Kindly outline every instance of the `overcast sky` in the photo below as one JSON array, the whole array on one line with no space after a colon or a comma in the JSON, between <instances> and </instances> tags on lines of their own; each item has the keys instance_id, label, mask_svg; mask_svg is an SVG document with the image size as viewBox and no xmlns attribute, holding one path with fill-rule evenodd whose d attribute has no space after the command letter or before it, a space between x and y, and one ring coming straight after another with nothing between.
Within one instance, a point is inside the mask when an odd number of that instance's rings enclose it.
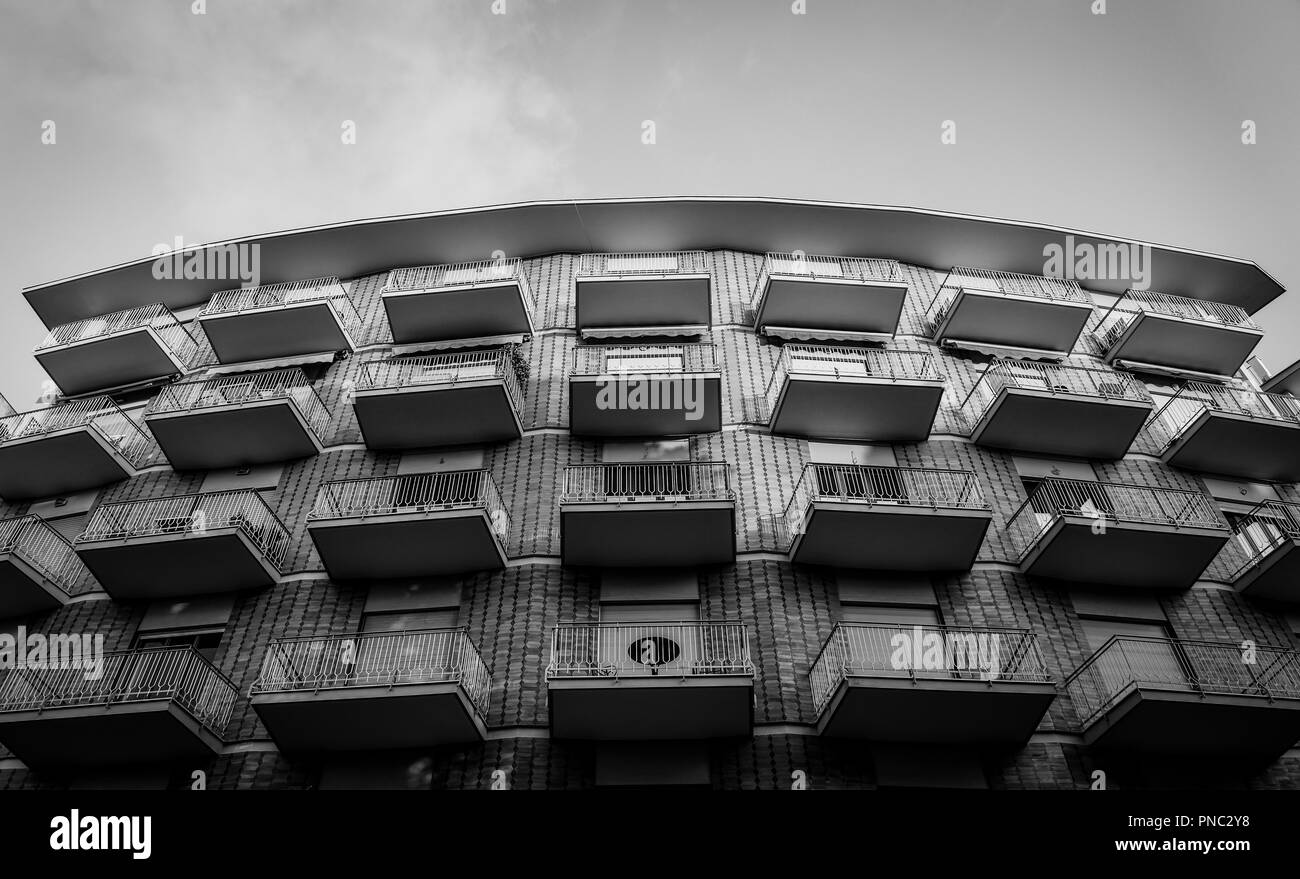
<instances>
[{"instance_id":1,"label":"overcast sky","mask_svg":"<svg viewBox=\"0 0 1300 879\"><path fill-rule=\"evenodd\" d=\"M45 331L20 295L21 287L141 257L179 235L194 243L350 219L543 198L691 195L776 196L914 206L1041 222L1250 258L1289 288L1299 288L1300 120L1300 3L1295 0L1106 0L1106 15L1092 14L1093 0L806 0L806 14L793 14L791 0L495 0L428 0L206 0L206 15L193 15L191 0L0 0L0 162L4 183L0 230L0 391L21 409L31 404L44 377L30 353ZM1274 369L1300 356L1298 292L1259 313L1268 335L1258 351ZM957 144L939 142L943 120L957 122ZM1242 120L1257 123L1257 144L1241 144ZM656 122L656 144L642 144L642 121ZM356 123L355 145L340 142L344 119ZM45 120L56 124L56 144L40 142Z\"/></svg>"}]
</instances>

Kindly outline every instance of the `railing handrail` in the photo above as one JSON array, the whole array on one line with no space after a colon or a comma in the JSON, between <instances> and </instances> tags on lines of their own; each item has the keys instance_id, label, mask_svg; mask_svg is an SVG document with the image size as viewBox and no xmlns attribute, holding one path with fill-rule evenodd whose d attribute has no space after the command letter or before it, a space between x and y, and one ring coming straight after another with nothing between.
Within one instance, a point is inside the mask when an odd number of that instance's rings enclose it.
<instances>
[{"instance_id":1,"label":"railing handrail","mask_svg":"<svg viewBox=\"0 0 1300 879\"><path fill-rule=\"evenodd\" d=\"M1142 313L1151 313L1222 324L1228 326L1257 330L1261 329L1245 309L1236 305L1149 290L1141 290L1129 288L1099 318L1096 334L1100 339L1112 333L1118 323Z\"/></svg>"},{"instance_id":2,"label":"railing handrail","mask_svg":"<svg viewBox=\"0 0 1300 879\"><path fill-rule=\"evenodd\" d=\"M551 648L546 671L546 679L649 676L684 677L724 675L754 675L754 665L749 645L748 626L742 622L705 620L662 621L648 620L635 622L577 622L556 624L552 629ZM670 656L636 659L627 653L629 642L610 637L609 633L636 636L639 631L646 637L673 640L678 652Z\"/></svg>"},{"instance_id":3,"label":"railing handrail","mask_svg":"<svg viewBox=\"0 0 1300 879\"><path fill-rule=\"evenodd\" d=\"M66 401L49 406L0 417L0 445L71 429L84 428L94 429L103 441L115 448L137 468L149 465L161 456L161 449L148 429L134 420L108 396L95 396Z\"/></svg>"},{"instance_id":4,"label":"railing handrail","mask_svg":"<svg viewBox=\"0 0 1300 879\"><path fill-rule=\"evenodd\" d=\"M579 254L577 277L605 277L629 275L694 275L711 273L708 263L708 251L656 251L652 252L597 252ZM628 266L611 269L608 265L616 260L632 264L643 263L643 267Z\"/></svg>"},{"instance_id":5,"label":"railing handrail","mask_svg":"<svg viewBox=\"0 0 1300 879\"><path fill-rule=\"evenodd\" d=\"M1300 424L1300 401L1288 395L1271 393L1232 385L1193 381L1188 381L1171 396L1153 413L1144 426L1146 437L1163 453L1169 446L1182 437L1184 431L1204 412L1242 415L1258 419Z\"/></svg>"},{"instance_id":6,"label":"railing handrail","mask_svg":"<svg viewBox=\"0 0 1300 879\"><path fill-rule=\"evenodd\" d=\"M1222 579L1234 583L1248 571L1261 563L1286 542L1300 539L1300 503L1275 500L1266 500L1258 503L1240 518L1232 528L1232 535L1206 569L1204 576L1208 579Z\"/></svg>"},{"instance_id":7,"label":"railing handrail","mask_svg":"<svg viewBox=\"0 0 1300 879\"><path fill-rule=\"evenodd\" d=\"M0 554L15 553L52 584L69 596L83 594L97 588L98 584L76 552L71 542L39 516L29 514L0 520Z\"/></svg>"},{"instance_id":8,"label":"railing handrail","mask_svg":"<svg viewBox=\"0 0 1300 879\"><path fill-rule=\"evenodd\" d=\"M669 497L675 500L734 500L735 495L730 486L730 465L725 462L611 462L570 465L565 467L560 504L605 502L610 498L625 499L639 497L653 498Z\"/></svg>"},{"instance_id":9,"label":"railing handrail","mask_svg":"<svg viewBox=\"0 0 1300 879\"><path fill-rule=\"evenodd\" d=\"M195 339L163 303L158 302L68 322L51 328L41 343L35 347L38 351L147 327L156 330L159 336L177 358L188 365L197 347Z\"/></svg>"},{"instance_id":10,"label":"railing handrail","mask_svg":"<svg viewBox=\"0 0 1300 879\"><path fill-rule=\"evenodd\" d=\"M1008 387L1092 396L1107 399L1121 399L1139 402L1153 402L1150 394L1145 385L1131 374L1108 368L1001 358L995 358L986 366L958 408L965 412L974 398L989 405L1001 390ZM1113 385L1123 393L1118 393L1102 385ZM1059 381L1050 381L1055 376Z\"/></svg>"},{"instance_id":11,"label":"railing handrail","mask_svg":"<svg viewBox=\"0 0 1300 879\"><path fill-rule=\"evenodd\" d=\"M794 374L875 378L890 381L943 381L945 377L938 368L933 353L925 350L905 348L886 349L861 347L794 343L781 346L765 391L765 397L770 413L788 376ZM861 366L861 371L849 366Z\"/></svg>"},{"instance_id":12,"label":"railing handrail","mask_svg":"<svg viewBox=\"0 0 1300 879\"><path fill-rule=\"evenodd\" d=\"M412 385L450 385L487 378L482 371L491 367L491 377L502 381L511 400L517 410L523 406L523 394L520 382L520 372L527 367L519 368L517 359L507 347L488 350L452 352L426 355L391 357L363 362L359 375L358 388L366 390L395 389Z\"/></svg>"},{"instance_id":13,"label":"railing handrail","mask_svg":"<svg viewBox=\"0 0 1300 879\"><path fill-rule=\"evenodd\" d=\"M228 289L215 293L197 316L200 322L205 318L224 316L257 309L280 308L301 303L323 303L331 308L346 331L355 339L359 336L362 326L360 315L348 292L338 277L329 276L311 279Z\"/></svg>"},{"instance_id":14,"label":"railing handrail","mask_svg":"<svg viewBox=\"0 0 1300 879\"><path fill-rule=\"evenodd\" d=\"M961 283L949 284L955 278L971 278L983 282L983 286L969 288L981 293L995 293L1005 295L1026 296L1049 300L1080 303L1092 307L1092 300L1076 281L1050 277L961 266L954 266L944 275L925 311L925 316L932 330L938 327L943 312L961 290L967 288Z\"/></svg>"},{"instance_id":15,"label":"railing handrail","mask_svg":"<svg viewBox=\"0 0 1300 879\"><path fill-rule=\"evenodd\" d=\"M323 485L312 508L307 517L308 521L361 518L427 510L468 509L482 508L499 538L505 540L509 531L509 513L487 468L473 468L460 470L330 481Z\"/></svg>"},{"instance_id":16,"label":"railing handrail","mask_svg":"<svg viewBox=\"0 0 1300 879\"><path fill-rule=\"evenodd\" d=\"M391 293L470 288L482 285L515 281L524 301L525 307L531 316L535 311L535 299L520 257L495 259L405 267L390 270L380 293Z\"/></svg>"},{"instance_id":17,"label":"railing handrail","mask_svg":"<svg viewBox=\"0 0 1300 879\"><path fill-rule=\"evenodd\" d=\"M651 368L645 371L652 374L675 374L719 371L716 355L716 346L710 343L689 343L685 344L611 345L581 345L574 348L571 376L601 376L609 374L617 374L622 371L609 369L610 358L647 359L680 357L680 366Z\"/></svg>"},{"instance_id":18,"label":"railing handrail","mask_svg":"<svg viewBox=\"0 0 1300 879\"><path fill-rule=\"evenodd\" d=\"M265 371L222 374L177 382L163 387L146 408L146 415L182 412L275 399L284 399L297 408L319 438L324 439L332 416L300 366Z\"/></svg>"},{"instance_id":19,"label":"railing handrail","mask_svg":"<svg viewBox=\"0 0 1300 879\"><path fill-rule=\"evenodd\" d=\"M917 507L982 510L991 509L984 497L976 474L971 470L959 469L806 462L784 511L785 520L791 534L802 533L802 524L809 505L816 500L831 500L868 505L883 504Z\"/></svg>"}]
</instances>

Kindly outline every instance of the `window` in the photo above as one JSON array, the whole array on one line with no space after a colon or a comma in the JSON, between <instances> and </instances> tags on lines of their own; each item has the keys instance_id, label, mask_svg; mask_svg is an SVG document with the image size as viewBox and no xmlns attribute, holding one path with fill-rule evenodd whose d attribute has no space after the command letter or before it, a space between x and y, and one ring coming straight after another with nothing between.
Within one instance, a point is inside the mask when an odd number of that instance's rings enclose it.
<instances>
[{"instance_id":1,"label":"window","mask_svg":"<svg viewBox=\"0 0 1300 879\"><path fill-rule=\"evenodd\" d=\"M728 646L723 638L713 639L705 627L679 624L697 622L699 618L698 602L653 602L632 604L605 604L601 606L601 623L620 623L618 628L603 629L597 634L596 645L597 662L602 668L617 669L619 674L652 676L700 672L716 659L725 663Z\"/></svg>"},{"instance_id":2,"label":"window","mask_svg":"<svg viewBox=\"0 0 1300 879\"><path fill-rule=\"evenodd\" d=\"M915 636L915 626L934 627L941 623L937 608L881 605L842 604L842 619L846 622L865 624L847 629L842 635L846 653L846 670L852 673L874 676L906 676L910 674L911 662L900 666L896 661L896 637L902 635L910 639Z\"/></svg>"},{"instance_id":3,"label":"window","mask_svg":"<svg viewBox=\"0 0 1300 879\"><path fill-rule=\"evenodd\" d=\"M1088 644L1094 652L1105 646L1113 636L1125 639L1122 644L1111 647L1104 658L1093 665L1100 675L1100 683L1106 696L1117 694L1134 682L1178 688L1190 687L1181 652L1171 640L1172 634L1165 624L1148 621L1085 618L1081 621Z\"/></svg>"},{"instance_id":4,"label":"window","mask_svg":"<svg viewBox=\"0 0 1300 879\"><path fill-rule=\"evenodd\" d=\"M215 656L223 635L223 629L199 630L144 633L137 635L135 647L140 648L171 647L190 646L210 661L214 661Z\"/></svg>"},{"instance_id":5,"label":"window","mask_svg":"<svg viewBox=\"0 0 1300 879\"><path fill-rule=\"evenodd\" d=\"M396 632L435 629L456 628L459 620L459 608L442 608L431 610L396 612L367 613L363 615L361 629L362 633L381 632Z\"/></svg>"},{"instance_id":6,"label":"window","mask_svg":"<svg viewBox=\"0 0 1300 879\"><path fill-rule=\"evenodd\" d=\"M212 471L205 475L200 491L204 493L237 490L249 490L264 491L277 489L283 470L283 464L268 464L266 465L253 465L217 471Z\"/></svg>"}]
</instances>

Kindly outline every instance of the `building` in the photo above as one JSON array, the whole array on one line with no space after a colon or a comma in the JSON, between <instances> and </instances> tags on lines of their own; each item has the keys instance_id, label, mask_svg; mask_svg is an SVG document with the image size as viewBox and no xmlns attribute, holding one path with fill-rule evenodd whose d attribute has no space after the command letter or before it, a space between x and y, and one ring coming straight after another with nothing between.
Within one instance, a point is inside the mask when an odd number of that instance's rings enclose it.
<instances>
[{"instance_id":1,"label":"building","mask_svg":"<svg viewBox=\"0 0 1300 879\"><path fill-rule=\"evenodd\" d=\"M57 402L0 415L0 627L22 651L83 648L82 664L33 660L0 676L0 788L91 787L558 789L655 785L744 788L1300 786L1300 401L1289 369L1272 376L1251 355L1263 333L1250 316L1284 290L1252 262L1152 245L1147 256L1152 285L1043 277L1045 245L1129 245L1068 230L907 209L754 199L650 199L516 205L315 228L205 248L205 258L260 247L261 285L244 288L228 274L159 281L150 259L28 289L24 296L51 331L34 353L62 393Z\"/></svg>"}]
</instances>

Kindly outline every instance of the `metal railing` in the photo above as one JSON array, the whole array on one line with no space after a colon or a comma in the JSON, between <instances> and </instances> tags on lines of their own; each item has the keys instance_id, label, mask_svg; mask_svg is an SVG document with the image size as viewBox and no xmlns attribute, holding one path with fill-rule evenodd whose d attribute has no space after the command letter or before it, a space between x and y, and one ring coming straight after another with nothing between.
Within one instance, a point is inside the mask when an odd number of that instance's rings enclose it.
<instances>
[{"instance_id":1,"label":"metal railing","mask_svg":"<svg viewBox=\"0 0 1300 879\"><path fill-rule=\"evenodd\" d=\"M181 706L212 733L220 737L230 720L236 696L236 688L217 668L190 646L144 648L104 653L100 675L90 680L86 668L27 668L12 670L0 683L0 711L9 712L136 703L167 699Z\"/></svg>"},{"instance_id":2,"label":"metal railing","mask_svg":"<svg viewBox=\"0 0 1300 879\"><path fill-rule=\"evenodd\" d=\"M1087 518L1100 525L1128 523L1228 531L1228 526L1211 497L1196 491L1161 488L1104 482L1056 478L1046 478L1008 521L1006 531L1010 544L1022 561L1038 539L1061 516Z\"/></svg>"},{"instance_id":3,"label":"metal railing","mask_svg":"<svg viewBox=\"0 0 1300 879\"><path fill-rule=\"evenodd\" d=\"M985 370L958 408L970 427L976 426L1003 390L1008 388L1093 397L1100 399L1155 403L1145 385L1131 374L1110 369L1016 360L995 359Z\"/></svg>"},{"instance_id":4,"label":"metal railing","mask_svg":"<svg viewBox=\"0 0 1300 879\"><path fill-rule=\"evenodd\" d=\"M397 389L410 386L452 386L465 382L488 380L501 380L516 410L522 407L523 398L516 358L507 347L490 350L456 352L441 354L397 357L367 362L362 365L358 385L358 390Z\"/></svg>"},{"instance_id":5,"label":"metal railing","mask_svg":"<svg viewBox=\"0 0 1300 879\"><path fill-rule=\"evenodd\" d=\"M676 252L604 253L586 253L579 256L578 277L607 277L625 275L655 275L706 274L710 273L709 254L703 251L680 251Z\"/></svg>"},{"instance_id":6,"label":"metal railing","mask_svg":"<svg viewBox=\"0 0 1300 879\"><path fill-rule=\"evenodd\" d=\"M571 375L585 377L635 373L640 374L685 374L718 372L715 346L711 344L684 344L680 345L651 345L633 346L611 345L583 345L575 348Z\"/></svg>"},{"instance_id":7,"label":"metal railing","mask_svg":"<svg viewBox=\"0 0 1300 879\"><path fill-rule=\"evenodd\" d=\"M754 672L746 625L733 622L694 622L666 621L638 623L581 623L557 625L553 631L550 659L546 672L548 680L564 678L613 678L659 676L684 678L721 675L753 676Z\"/></svg>"},{"instance_id":8,"label":"metal railing","mask_svg":"<svg viewBox=\"0 0 1300 879\"><path fill-rule=\"evenodd\" d=\"M531 290L521 259L517 258L501 259L401 268L390 271L381 292L388 293L424 291L435 292L512 281L516 282L529 316L535 313L535 298Z\"/></svg>"},{"instance_id":9,"label":"metal railing","mask_svg":"<svg viewBox=\"0 0 1300 879\"><path fill-rule=\"evenodd\" d=\"M927 351L904 349L887 350L872 348L795 344L789 344L781 347L765 392L768 412L772 412L790 375L813 376L835 379L873 378L882 381L942 381L944 377L937 367L933 355Z\"/></svg>"},{"instance_id":10,"label":"metal railing","mask_svg":"<svg viewBox=\"0 0 1300 879\"><path fill-rule=\"evenodd\" d=\"M804 467L785 512L787 528L792 536L803 532L807 511L812 502L823 501L860 504L864 506L904 506L936 509L989 509L974 472L962 470L808 463Z\"/></svg>"},{"instance_id":11,"label":"metal railing","mask_svg":"<svg viewBox=\"0 0 1300 879\"><path fill-rule=\"evenodd\" d=\"M1184 320L1214 323L1225 327L1256 330L1261 329L1243 308L1235 305L1197 299L1153 291L1129 289L1101 316L1093 335L1103 350L1108 350L1123 334L1134 319L1145 313L1171 317Z\"/></svg>"},{"instance_id":12,"label":"metal railing","mask_svg":"<svg viewBox=\"0 0 1300 879\"><path fill-rule=\"evenodd\" d=\"M481 509L486 512L493 532L504 541L509 531L509 514L488 471L478 469L329 482L322 487L313 509L308 516L308 521L357 518L406 513Z\"/></svg>"},{"instance_id":13,"label":"metal railing","mask_svg":"<svg viewBox=\"0 0 1300 879\"><path fill-rule=\"evenodd\" d=\"M853 677L961 680L1052 683L1036 634L1023 629L956 626L912 625L897 623L857 623L841 622L836 625L810 669L810 679L815 709L820 715L843 680ZM900 636L906 639L907 649L899 650Z\"/></svg>"},{"instance_id":14,"label":"metal railing","mask_svg":"<svg viewBox=\"0 0 1300 879\"><path fill-rule=\"evenodd\" d=\"M1144 439L1151 444L1154 455L1162 454L1174 443L1182 438L1184 431L1204 413L1220 413L1286 423L1292 425L1300 424L1300 400L1288 395L1269 393L1224 385L1192 381L1186 383L1153 414L1144 427Z\"/></svg>"},{"instance_id":15,"label":"metal railing","mask_svg":"<svg viewBox=\"0 0 1300 879\"><path fill-rule=\"evenodd\" d=\"M1253 662L1248 662L1240 644L1176 640L1151 637L1113 636L1066 679L1064 687L1070 696L1082 726L1086 727L1134 690L1153 690L1236 696L1254 696L1272 701L1278 699L1300 699L1300 653L1290 648L1259 646L1254 649Z\"/></svg>"},{"instance_id":16,"label":"metal railing","mask_svg":"<svg viewBox=\"0 0 1300 879\"><path fill-rule=\"evenodd\" d=\"M99 316L83 319L54 327L36 348L37 352L51 348L74 344L132 330L151 328L177 360L189 367L198 344L185 327L180 324L170 310L159 302Z\"/></svg>"},{"instance_id":17,"label":"metal railing","mask_svg":"<svg viewBox=\"0 0 1300 879\"><path fill-rule=\"evenodd\" d=\"M1207 568L1206 577L1233 583L1252 570L1282 546L1300 538L1300 504L1277 501L1263 501L1234 524L1232 536Z\"/></svg>"},{"instance_id":18,"label":"metal railing","mask_svg":"<svg viewBox=\"0 0 1300 879\"><path fill-rule=\"evenodd\" d=\"M758 278L751 305L757 309L772 277L819 279L899 284L903 282L899 263L891 259L848 257L769 252L765 256Z\"/></svg>"},{"instance_id":19,"label":"metal railing","mask_svg":"<svg viewBox=\"0 0 1300 879\"><path fill-rule=\"evenodd\" d=\"M98 541L173 534L200 536L218 529L236 528L258 547L273 566L280 569L285 559L289 541L288 530L257 491L249 490L234 490L171 497L151 500L117 502L100 505L91 516L86 529L76 540L76 544Z\"/></svg>"},{"instance_id":20,"label":"metal railing","mask_svg":"<svg viewBox=\"0 0 1300 879\"><path fill-rule=\"evenodd\" d=\"M271 643L251 693L288 693L376 686L393 687L445 682L454 682L460 685L480 716L487 713L492 678L481 656L465 629L429 630L340 634L321 637L280 638Z\"/></svg>"},{"instance_id":21,"label":"metal railing","mask_svg":"<svg viewBox=\"0 0 1300 879\"><path fill-rule=\"evenodd\" d=\"M301 368L294 367L268 371L222 375L200 380L180 382L165 386L146 408L146 415L182 412L225 406L284 399L292 403L319 438L324 438L329 429L331 415Z\"/></svg>"},{"instance_id":22,"label":"metal railing","mask_svg":"<svg viewBox=\"0 0 1300 879\"><path fill-rule=\"evenodd\" d=\"M954 267L945 278L926 310L925 317L931 331L937 330L960 292L966 290L983 294L991 293L1036 298L1050 301L1078 303L1092 306L1092 300L1076 281L966 267Z\"/></svg>"},{"instance_id":23,"label":"metal railing","mask_svg":"<svg viewBox=\"0 0 1300 879\"><path fill-rule=\"evenodd\" d=\"M734 494L730 485L730 464L714 462L670 462L666 463L610 463L569 466L565 468L561 504L581 503L734 500Z\"/></svg>"},{"instance_id":24,"label":"metal railing","mask_svg":"<svg viewBox=\"0 0 1300 879\"><path fill-rule=\"evenodd\" d=\"M0 417L0 445L52 434L66 430L82 428L93 430L134 467L138 469L154 464L161 457L161 451L151 432L134 420L106 395L68 401L46 408Z\"/></svg>"},{"instance_id":25,"label":"metal railing","mask_svg":"<svg viewBox=\"0 0 1300 879\"><path fill-rule=\"evenodd\" d=\"M346 290L337 277L323 277L309 280L278 283L248 288L236 288L215 293L198 315L200 321L207 317L220 317L256 309L288 307L302 303L323 303L329 305L345 330L352 339L359 340L362 327L361 318Z\"/></svg>"},{"instance_id":26,"label":"metal railing","mask_svg":"<svg viewBox=\"0 0 1300 879\"><path fill-rule=\"evenodd\" d=\"M29 515L0 521L0 555L13 555L21 559L41 576L69 597L94 590L97 585L69 542L56 530L37 516Z\"/></svg>"}]
</instances>

